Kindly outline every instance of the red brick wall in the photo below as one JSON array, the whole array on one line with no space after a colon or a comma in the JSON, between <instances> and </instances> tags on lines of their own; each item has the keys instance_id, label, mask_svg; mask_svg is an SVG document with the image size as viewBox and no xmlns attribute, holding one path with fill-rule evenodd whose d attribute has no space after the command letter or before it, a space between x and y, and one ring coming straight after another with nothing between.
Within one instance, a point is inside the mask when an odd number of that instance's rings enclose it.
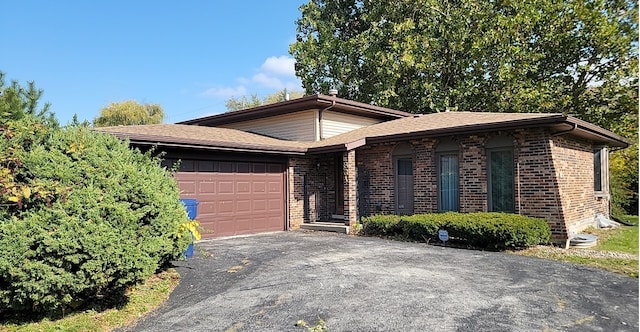
<instances>
[{"instance_id":1,"label":"red brick wall","mask_svg":"<svg viewBox=\"0 0 640 332\"><path fill-rule=\"evenodd\" d=\"M437 210L437 178L435 152L435 148L437 141L433 139L423 139L409 142L414 146L414 213L425 213Z\"/></svg>"},{"instance_id":2,"label":"red brick wall","mask_svg":"<svg viewBox=\"0 0 640 332\"><path fill-rule=\"evenodd\" d=\"M470 136L456 137L456 141L459 143L461 156L459 161L460 167L459 179L460 185L460 208L461 212L480 212L487 211L487 183L486 156L484 146L487 137L483 136L472 135Z\"/></svg>"},{"instance_id":3,"label":"red brick wall","mask_svg":"<svg viewBox=\"0 0 640 332\"><path fill-rule=\"evenodd\" d=\"M516 176L516 211L524 215L546 219L555 237L563 237L566 232L562 215L562 207L560 203L558 184L556 180L555 168L551 154L550 138L547 132L541 129L532 129L528 130L520 130L515 133L516 141L516 154L517 158L515 162Z\"/></svg>"},{"instance_id":4,"label":"red brick wall","mask_svg":"<svg viewBox=\"0 0 640 332\"><path fill-rule=\"evenodd\" d=\"M305 214L304 207L305 209L304 184L304 177L309 174L313 164L311 158L299 157L294 158L290 158L289 161L287 176L288 193L289 197L288 201L289 219L290 229L295 229L299 228L301 224L305 222L304 218ZM311 201L309 205L313 207L313 201ZM310 211L310 213L314 213L316 211Z\"/></svg>"},{"instance_id":5,"label":"red brick wall","mask_svg":"<svg viewBox=\"0 0 640 332\"><path fill-rule=\"evenodd\" d=\"M472 212L487 211L487 168L485 143L492 137L500 134L512 137L514 142L515 206L516 213L546 219L556 240L565 239L573 232L577 232L594 223L597 212L608 216L609 196L595 197L593 186L593 146L588 142L569 136L552 136L544 129L533 129L452 137L460 146L459 162L460 172L460 212ZM414 186L414 213L436 212L437 207L436 149L438 142L435 138L366 145L355 150L355 162L359 187L355 196L352 188L354 173L349 167L353 162L353 157L345 153L342 160L345 168L345 215L351 216L357 199L359 216L377 213L394 213L395 200L394 188L393 150L399 143L409 143L413 146ZM303 200L303 175L307 175L307 189L309 197L310 222L334 211L331 204L335 204L334 154L321 156L291 159L289 179L290 203L290 217L292 229L304 221Z\"/></svg>"},{"instance_id":6,"label":"red brick wall","mask_svg":"<svg viewBox=\"0 0 640 332\"><path fill-rule=\"evenodd\" d=\"M356 150L356 163L359 177L366 177L369 185L366 197L359 197L361 210L368 210L370 214L381 213L393 213L394 207L394 178L392 160L392 151L396 144L390 143L383 143L364 146Z\"/></svg>"},{"instance_id":7,"label":"red brick wall","mask_svg":"<svg viewBox=\"0 0 640 332\"><path fill-rule=\"evenodd\" d=\"M345 223L348 225L356 225L358 216L357 205L357 181L356 177L357 175L355 157L355 150L344 152L342 157L343 165L342 163L344 178L343 177L344 201L344 207L343 207L345 219Z\"/></svg>"},{"instance_id":8,"label":"red brick wall","mask_svg":"<svg viewBox=\"0 0 640 332\"><path fill-rule=\"evenodd\" d=\"M609 217L609 198L606 191L604 196L596 197L594 189L594 182L593 145L588 142L566 136L558 136L553 138L552 148L553 154L553 162L558 175L557 179L562 206L565 227L569 233L582 231L586 227L595 225L595 214L602 214Z\"/></svg>"}]
</instances>

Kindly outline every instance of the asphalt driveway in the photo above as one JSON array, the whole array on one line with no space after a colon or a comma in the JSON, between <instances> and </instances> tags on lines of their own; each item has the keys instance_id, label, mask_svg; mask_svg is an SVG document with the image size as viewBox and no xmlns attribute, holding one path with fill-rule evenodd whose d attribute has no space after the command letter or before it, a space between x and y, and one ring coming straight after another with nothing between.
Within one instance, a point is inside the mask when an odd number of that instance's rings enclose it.
<instances>
[{"instance_id":1,"label":"asphalt driveway","mask_svg":"<svg viewBox=\"0 0 640 332\"><path fill-rule=\"evenodd\" d=\"M137 331L308 331L294 324L301 319L313 327L321 318L330 331L638 331L638 280L591 268L503 253L466 250L336 234L295 231L214 240L198 243L196 257L175 263L183 279L165 305L128 330Z\"/></svg>"}]
</instances>

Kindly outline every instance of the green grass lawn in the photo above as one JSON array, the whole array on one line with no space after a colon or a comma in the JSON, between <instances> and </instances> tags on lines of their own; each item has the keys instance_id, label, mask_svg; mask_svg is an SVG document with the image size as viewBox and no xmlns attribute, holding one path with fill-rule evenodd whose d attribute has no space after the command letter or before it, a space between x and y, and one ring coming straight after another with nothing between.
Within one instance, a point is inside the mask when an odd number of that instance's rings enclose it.
<instances>
[{"instance_id":1,"label":"green grass lawn","mask_svg":"<svg viewBox=\"0 0 640 332\"><path fill-rule=\"evenodd\" d=\"M590 266L625 275L632 277L638 278L638 272L639 268L638 261L638 216L623 216L624 220L636 226L623 226L612 229L594 229L587 231L598 236L598 245L594 247L585 249L560 249L548 247L537 247L515 252L514 253L518 254L562 261ZM623 257L601 257L591 254L594 251L601 252L602 256L625 256Z\"/></svg>"},{"instance_id":2,"label":"green grass lawn","mask_svg":"<svg viewBox=\"0 0 640 332\"><path fill-rule=\"evenodd\" d=\"M599 243L596 247L597 250L609 251L624 252L636 255L638 255L638 243L639 239L638 232L638 226L623 226L615 229L603 231L599 230L597 234L599 237Z\"/></svg>"},{"instance_id":3,"label":"green grass lawn","mask_svg":"<svg viewBox=\"0 0 640 332\"><path fill-rule=\"evenodd\" d=\"M92 331L109 331L132 324L141 317L159 306L166 301L173 290L178 284L180 276L173 268L155 275L148 279L146 283L133 289L128 293L129 301L123 308L114 308L101 311L89 310L82 312L74 313L59 319L53 319L45 318L34 322L27 319L14 318L9 322L0 322L0 331Z\"/></svg>"},{"instance_id":4,"label":"green grass lawn","mask_svg":"<svg viewBox=\"0 0 640 332\"><path fill-rule=\"evenodd\" d=\"M626 215L624 216L617 217L621 220L633 225L638 226L639 222L639 217L637 216Z\"/></svg>"}]
</instances>

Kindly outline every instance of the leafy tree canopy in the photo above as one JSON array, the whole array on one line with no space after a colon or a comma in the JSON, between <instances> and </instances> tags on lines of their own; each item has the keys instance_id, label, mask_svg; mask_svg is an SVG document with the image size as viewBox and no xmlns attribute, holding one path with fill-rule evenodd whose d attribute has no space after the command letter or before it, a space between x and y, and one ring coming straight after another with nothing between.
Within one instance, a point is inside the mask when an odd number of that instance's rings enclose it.
<instances>
[{"instance_id":1,"label":"leafy tree canopy","mask_svg":"<svg viewBox=\"0 0 640 332\"><path fill-rule=\"evenodd\" d=\"M638 2L633 0L542 0L522 1L500 0L495 1L383 0L313 0L301 6L302 17L297 20L297 39L289 48L296 61L296 72L308 94L337 88L341 97L415 113L428 113L451 110L506 112L558 112L572 114L638 142ZM637 214L638 188L638 148L636 142L633 147L611 154L611 181L614 210Z\"/></svg>"},{"instance_id":2,"label":"leafy tree canopy","mask_svg":"<svg viewBox=\"0 0 640 332\"><path fill-rule=\"evenodd\" d=\"M287 94L289 95L289 99L293 99L300 98L304 96L304 92L300 91L288 91L287 89L283 89L267 96L262 100L256 95L258 94L253 94L249 97L245 96L238 98L233 97L228 100L225 105L228 112L249 108L275 103L287 100Z\"/></svg>"},{"instance_id":3,"label":"leafy tree canopy","mask_svg":"<svg viewBox=\"0 0 640 332\"><path fill-rule=\"evenodd\" d=\"M21 86L16 80L11 81L11 85L5 86L5 73L0 71L0 123L5 123L11 120L18 120L23 118L28 115L36 117L47 124L54 125L58 124L53 113L50 110L50 104L46 103L41 107L39 107L39 102L44 90L37 89L33 81L29 81L26 87Z\"/></svg>"},{"instance_id":4,"label":"leafy tree canopy","mask_svg":"<svg viewBox=\"0 0 640 332\"><path fill-rule=\"evenodd\" d=\"M375 0L313 0L301 7L302 16L297 22L297 39L289 48L296 61L296 70L308 94L336 87L342 97L416 113L427 113L455 109L508 112L562 112L580 114L609 102L599 96L606 91L626 89L637 82L637 2L629 0L563 0L503 1ZM591 87L600 87L600 93L590 93Z\"/></svg>"},{"instance_id":5,"label":"leafy tree canopy","mask_svg":"<svg viewBox=\"0 0 640 332\"><path fill-rule=\"evenodd\" d=\"M102 109L99 116L95 118L93 122L94 126L99 127L123 125L134 125L157 124L162 123L165 116L165 114L161 106L157 104L140 104L133 100L127 100L127 101L116 103L112 103Z\"/></svg>"}]
</instances>

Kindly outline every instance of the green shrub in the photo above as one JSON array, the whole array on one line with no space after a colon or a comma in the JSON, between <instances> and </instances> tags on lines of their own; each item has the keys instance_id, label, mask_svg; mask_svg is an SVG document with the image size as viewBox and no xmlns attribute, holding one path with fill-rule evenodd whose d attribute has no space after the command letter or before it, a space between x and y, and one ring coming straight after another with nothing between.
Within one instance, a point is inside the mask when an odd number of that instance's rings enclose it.
<instances>
[{"instance_id":1,"label":"green shrub","mask_svg":"<svg viewBox=\"0 0 640 332\"><path fill-rule=\"evenodd\" d=\"M443 213L418 214L410 216L379 215L363 218L362 222L365 235L402 237L412 241L434 240L438 239L438 230L442 229L447 230L451 240L471 246L483 248L499 248L497 249L527 247L550 242L550 229L545 220L513 214L501 213L463 213L447 212Z\"/></svg>"},{"instance_id":2,"label":"green shrub","mask_svg":"<svg viewBox=\"0 0 640 332\"><path fill-rule=\"evenodd\" d=\"M362 225L362 234L367 235L371 235L388 236L395 235L399 232L397 228L400 217L396 215L374 215L369 217L363 217L361 221Z\"/></svg>"},{"instance_id":3,"label":"green shrub","mask_svg":"<svg viewBox=\"0 0 640 332\"><path fill-rule=\"evenodd\" d=\"M129 287L140 283L169 261L180 256L188 244L190 237L179 234L180 224L188 221L184 208L179 200L179 191L170 173L161 167L158 159L129 148L128 144L114 137L92 131L85 127L53 128L40 126L35 120L27 119L0 127L0 173L8 175L1 179L4 190L0 192L0 286L0 310L40 312L54 312L79 306L89 300L106 296L121 295Z\"/></svg>"}]
</instances>

